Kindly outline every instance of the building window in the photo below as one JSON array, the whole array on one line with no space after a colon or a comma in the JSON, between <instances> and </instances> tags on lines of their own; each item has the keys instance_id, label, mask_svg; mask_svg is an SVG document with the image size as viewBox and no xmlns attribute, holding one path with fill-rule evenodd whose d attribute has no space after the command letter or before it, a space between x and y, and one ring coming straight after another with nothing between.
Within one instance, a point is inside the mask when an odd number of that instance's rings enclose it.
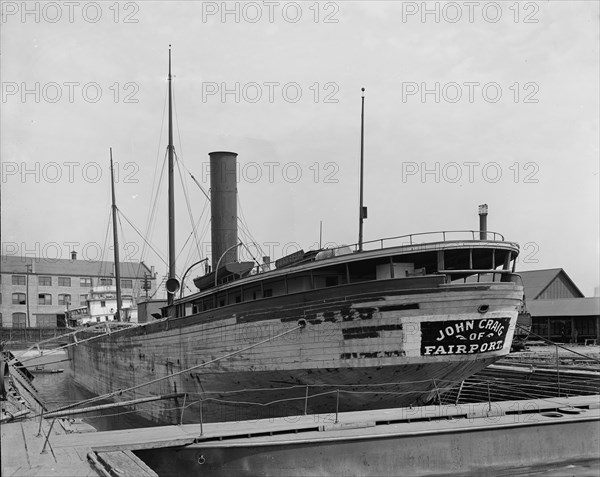
<instances>
[{"instance_id":1,"label":"building window","mask_svg":"<svg viewBox=\"0 0 600 477\"><path fill-rule=\"evenodd\" d=\"M131 289L133 288L133 284L132 280L128 279L122 279L121 282L121 287L124 288Z\"/></svg>"},{"instance_id":2,"label":"building window","mask_svg":"<svg viewBox=\"0 0 600 477\"><path fill-rule=\"evenodd\" d=\"M17 275L13 275L12 278L12 285L26 285L26 278L25 276Z\"/></svg>"},{"instance_id":3,"label":"building window","mask_svg":"<svg viewBox=\"0 0 600 477\"><path fill-rule=\"evenodd\" d=\"M26 314L21 312L17 312L12 314L12 326L15 328L25 328L26 326Z\"/></svg>"},{"instance_id":4,"label":"building window","mask_svg":"<svg viewBox=\"0 0 600 477\"><path fill-rule=\"evenodd\" d=\"M38 304L41 305L52 305L52 295L50 294L39 294L38 297Z\"/></svg>"},{"instance_id":5,"label":"building window","mask_svg":"<svg viewBox=\"0 0 600 477\"><path fill-rule=\"evenodd\" d=\"M83 287L92 287L92 278L87 277L83 277L81 278L80 279L80 286Z\"/></svg>"},{"instance_id":6,"label":"building window","mask_svg":"<svg viewBox=\"0 0 600 477\"><path fill-rule=\"evenodd\" d=\"M61 305L70 305L71 303L71 295L69 294L59 294L58 297L58 304Z\"/></svg>"},{"instance_id":7,"label":"building window","mask_svg":"<svg viewBox=\"0 0 600 477\"><path fill-rule=\"evenodd\" d=\"M70 287L71 285L71 278L69 277L58 277L58 284L59 286L63 286Z\"/></svg>"},{"instance_id":8,"label":"building window","mask_svg":"<svg viewBox=\"0 0 600 477\"><path fill-rule=\"evenodd\" d=\"M52 277L42 276L44 277L39 277L38 282L39 286L52 286Z\"/></svg>"},{"instance_id":9,"label":"building window","mask_svg":"<svg viewBox=\"0 0 600 477\"><path fill-rule=\"evenodd\" d=\"M26 303L26 294L24 293L13 293L12 296L12 304L21 305L25 305Z\"/></svg>"},{"instance_id":10,"label":"building window","mask_svg":"<svg viewBox=\"0 0 600 477\"><path fill-rule=\"evenodd\" d=\"M80 305L86 305L87 301L87 294L81 294L79 298Z\"/></svg>"},{"instance_id":11,"label":"building window","mask_svg":"<svg viewBox=\"0 0 600 477\"><path fill-rule=\"evenodd\" d=\"M106 301L100 301L100 306L102 307L106 307Z\"/></svg>"},{"instance_id":12,"label":"building window","mask_svg":"<svg viewBox=\"0 0 600 477\"><path fill-rule=\"evenodd\" d=\"M112 279L110 278L100 278L100 285L104 286L108 286L112 285Z\"/></svg>"},{"instance_id":13,"label":"building window","mask_svg":"<svg viewBox=\"0 0 600 477\"><path fill-rule=\"evenodd\" d=\"M263 292L263 298L273 297L273 290L271 289L265 289Z\"/></svg>"},{"instance_id":14,"label":"building window","mask_svg":"<svg viewBox=\"0 0 600 477\"><path fill-rule=\"evenodd\" d=\"M0 292L0 306L2 303L2 295ZM1 325L1 321L0 319L0 323Z\"/></svg>"}]
</instances>

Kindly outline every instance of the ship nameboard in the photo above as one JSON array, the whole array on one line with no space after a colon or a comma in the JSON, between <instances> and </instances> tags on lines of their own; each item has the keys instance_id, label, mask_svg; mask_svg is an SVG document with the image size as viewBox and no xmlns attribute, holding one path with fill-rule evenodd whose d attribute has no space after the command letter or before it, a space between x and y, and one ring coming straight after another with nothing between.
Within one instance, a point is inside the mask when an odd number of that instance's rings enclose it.
<instances>
[{"instance_id":1,"label":"ship nameboard","mask_svg":"<svg viewBox=\"0 0 600 477\"><path fill-rule=\"evenodd\" d=\"M421 323L422 338L421 343L421 355L475 354L501 350L503 348L510 324L510 318L488 318L490 319L457 320L426 322Z\"/></svg>"}]
</instances>

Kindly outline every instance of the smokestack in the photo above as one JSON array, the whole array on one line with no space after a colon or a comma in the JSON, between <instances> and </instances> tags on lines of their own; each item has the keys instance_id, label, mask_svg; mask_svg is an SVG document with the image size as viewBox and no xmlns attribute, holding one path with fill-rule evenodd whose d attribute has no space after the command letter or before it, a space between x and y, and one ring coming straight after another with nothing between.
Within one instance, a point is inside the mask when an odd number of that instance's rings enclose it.
<instances>
[{"instance_id":1,"label":"smokestack","mask_svg":"<svg viewBox=\"0 0 600 477\"><path fill-rule=\"evenodd\" d=\"M222 255L227 251L221 260L220 266L230 263L237 262L237 250L235 246L238 242L237 227L237 153L229 152L209 152L210 162L211 189L212 259L212 268L216 271L217 264Z\"/></svg>"},{"instance_id":2,"label":"smokestack","mask_svg":"<svg viewBox=\"0 0 600 477\"><path fill-rule=\"evenodd\" d=\"M487 204L479 205L479 218L480 240L487 240L487 224L488 206Z\"/></svg>"}]
</instances>

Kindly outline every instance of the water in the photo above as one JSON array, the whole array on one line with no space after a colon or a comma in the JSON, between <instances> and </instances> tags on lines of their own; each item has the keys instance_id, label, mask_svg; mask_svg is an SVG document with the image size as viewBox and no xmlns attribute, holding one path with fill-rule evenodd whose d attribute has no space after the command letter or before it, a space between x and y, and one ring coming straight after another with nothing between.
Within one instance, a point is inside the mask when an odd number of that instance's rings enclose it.
<instances>
[{"instance_id":1,"label":"water","mask_svg":"<svg viewBox=\"0 0 600 477\"><path fill-rule=\"evenodd\" d=\"M24 355L22 351L12 351L33 373L35 377L33 384L38 391L41 399L50 411L96 396L75 382L70 371L70 364L66 351L60 351L39 357L37 352L31 351ZM99 431L127 429L134 427L146 427L154 425L122 407L118 407L74 416L81 419ZM62 373L43 374L34 372L36 366L43 366L45 370L64 369ZM96 401L88 406L110 403L112 401Z\"/></svg>"}]
</instances>

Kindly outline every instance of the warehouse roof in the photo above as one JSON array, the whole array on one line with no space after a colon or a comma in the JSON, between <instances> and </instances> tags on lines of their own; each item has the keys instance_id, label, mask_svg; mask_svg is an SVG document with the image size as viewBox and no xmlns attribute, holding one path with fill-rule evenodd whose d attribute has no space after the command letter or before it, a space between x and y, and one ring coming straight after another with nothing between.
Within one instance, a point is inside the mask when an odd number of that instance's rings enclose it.
<instances>
[{"instance_id":1,"label":"warehouse roof","mask_svg":"<svg viewBox=\"0 0 600 477\"><path fill-rule=\"evenodd\" d=\"M533 317L560 317L583 316L600 316L600 297L592 297L590 298L571 298L548 300L535 300L527 302L527 309Z\"/></svg>"},{"instance_id":2,"label":"warehouse roof","mask_svg":"<svg viewBox=\"0 0 600 477\"><path fill-rule=\"evenodd\" d=\"M83 277L109 277L114 276L114 263L107 261L76 260L34 257L12 256L8 256L2 255L0 259L0 270L2 273L17 274L24 274L28 271L26 265L31 264L32 268L31 273L38 275L57 275ZM120 262L120 272L121 278L143 278L146 274L151 276L151 270L142 262Z\"/></svg>"},{"instance_id":3,"label":"warehouse roof","mask_svg":"<svg viewBox=\"0 0 600 477\"><path fill-rule=\"evenodd\" d=\"M562 268L555 268L553 269L547 269L527 271L522 271L518 272L522 277L524 286L525 296L529 301L537 299L557 278L561 278L570 284L576 295L580 297L584 297L583 293L578 288Z\"/></svg>"}]
</instances>

